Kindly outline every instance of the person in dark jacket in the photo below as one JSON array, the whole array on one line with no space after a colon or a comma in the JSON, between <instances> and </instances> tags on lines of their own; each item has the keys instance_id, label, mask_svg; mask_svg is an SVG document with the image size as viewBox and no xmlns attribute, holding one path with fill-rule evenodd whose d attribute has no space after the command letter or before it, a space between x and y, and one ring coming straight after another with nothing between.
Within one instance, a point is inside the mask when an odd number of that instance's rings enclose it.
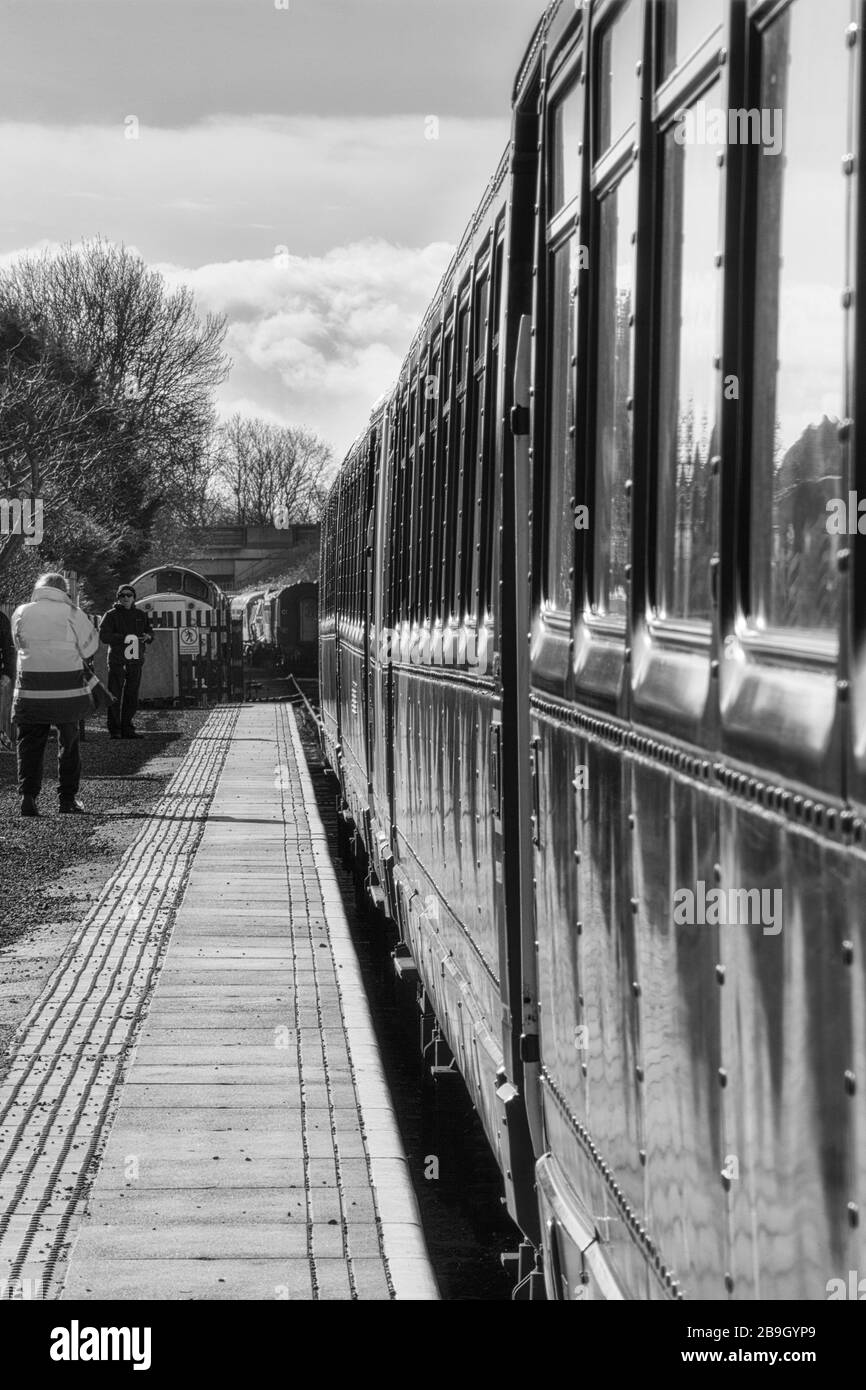
<instances>
[{"instance_id":1,"label":"person in dark jacket","mask_svg":"<svg viewBox=\"0 0 866 1390\"><path fill-rule=\"evenodd\" d=\"M104 618L100 627L100 640L109 647L108 662L108 687L116 702L108 711L108 731L112 738L140 738L132 722L138 707L138 700L146 645L153 641L150 617L135 606L135 589L129 584L119 586L115 604Z\"/></svg>"},{"instance_id":2,"label":"person in dark jacket","mask_svg":"<svg viewBox=\"0 0 866 1390\"><path fill-rule=\"evenodd\" d=\"M10 720L12 697L12 690L16 673L17 661L10 620L0 609L0 747L8 751L13 749Z\"/></svg>"}]
</instances>

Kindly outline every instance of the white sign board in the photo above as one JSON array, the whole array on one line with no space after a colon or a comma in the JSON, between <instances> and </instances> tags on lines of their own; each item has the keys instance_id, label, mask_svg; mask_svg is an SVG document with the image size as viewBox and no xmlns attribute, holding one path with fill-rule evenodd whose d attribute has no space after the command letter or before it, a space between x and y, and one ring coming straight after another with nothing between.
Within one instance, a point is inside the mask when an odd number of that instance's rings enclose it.
<instances>
[{"instance_id":1,"label":"white sign board","mask_svg":"<svg viewBox=\"0 0 866 1390\"><path fill-rule=\"evenodd\" d=\"M202 650L207 654L207 629L202 629L195 627L181 627L179 631L179 648L181 656L198 656Z\"/></svg>"}]
</instances>

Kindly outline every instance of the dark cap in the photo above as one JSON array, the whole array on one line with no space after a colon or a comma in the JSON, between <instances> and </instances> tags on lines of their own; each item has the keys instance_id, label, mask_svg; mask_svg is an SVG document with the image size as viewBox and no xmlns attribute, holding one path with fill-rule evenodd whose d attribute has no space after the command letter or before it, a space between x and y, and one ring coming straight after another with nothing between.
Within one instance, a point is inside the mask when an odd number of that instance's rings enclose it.
<instances>
[{"instance_id":1,"label":"dark cap","mask_svg":"<svg viewBox=\"0 0 866 1390\"><path fill-rule=\"evenodd\" d=\"M135 601L136 596L136 592L133 586L129 584L122 584L117 588L116 596L118 599L126 594L130 594Z\"/></svg>"}]
</instances>

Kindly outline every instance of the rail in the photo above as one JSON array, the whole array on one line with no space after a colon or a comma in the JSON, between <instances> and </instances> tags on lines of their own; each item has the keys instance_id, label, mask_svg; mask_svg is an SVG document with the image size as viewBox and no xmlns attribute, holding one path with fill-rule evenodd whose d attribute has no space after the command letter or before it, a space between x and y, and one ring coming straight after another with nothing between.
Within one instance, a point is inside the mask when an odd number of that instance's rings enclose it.
<instances>
[{"instance_id":1,"label":"rail","mask_svg":"<svg viewBox=\"0 0 866 1390\"><path fill-rule=\"evenodd\" d=\"M301 688L294 674L290 674L288 679L294 687L307 712L316 725L317 729L321 732L323 728L322 722L318 714Z\"/></svg>"}]
</instances>

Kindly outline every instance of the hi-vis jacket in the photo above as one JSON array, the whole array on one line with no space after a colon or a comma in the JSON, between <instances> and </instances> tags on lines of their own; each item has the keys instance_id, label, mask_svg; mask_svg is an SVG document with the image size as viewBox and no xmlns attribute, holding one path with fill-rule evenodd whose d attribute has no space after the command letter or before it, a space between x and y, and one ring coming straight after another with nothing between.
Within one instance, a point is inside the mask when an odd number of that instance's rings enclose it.
<instances>
[{"instance_id":1,"label":"hi-vis jacket","mask_svg":"<svg viewBox=\"0 0 866 1390\"><path fill-rule=\"evenodd\" d=\"M99 648L98 634L88 619L63 591L48 586L34 588L31 601L16 608L11 621L13 638L18 651L18 666L12 713L13 719L19 723L44 723L57 725L77 721L91 713L92 703L88 688L89 677L83 666L83 660L92 657Z\"/></svg>"}]
</instances>

